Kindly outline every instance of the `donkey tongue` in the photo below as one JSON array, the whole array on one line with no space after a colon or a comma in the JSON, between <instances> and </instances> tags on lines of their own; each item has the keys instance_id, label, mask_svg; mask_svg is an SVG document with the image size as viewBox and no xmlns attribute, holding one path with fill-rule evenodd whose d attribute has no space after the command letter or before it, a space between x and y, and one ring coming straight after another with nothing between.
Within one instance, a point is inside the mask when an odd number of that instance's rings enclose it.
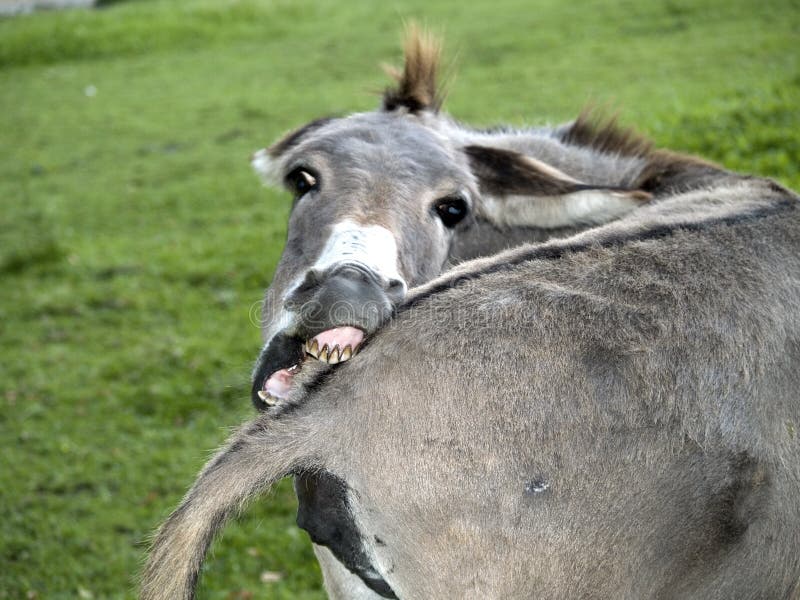
<instances>
[{"instance_id":1,"label":"donkey tongue","mask_svg":"<svg viewBox=\"0 0 800 600\"><path fill-rule=\"evenodd\" d=\"M263 383L262 389L259 393L259 397L268 405L274 404L276 399L285 399L289 394L292 388L293 377L297 369L297 366L285 369L282 369L271 374Z\"/></svg>"},{"instance_id":2,"label":"donkey tongue","mask_svg":"<svg viewBox=\"0 0 800 600\"><path fill-rule=\"evenodd\" d=\"M351 326L342 326L323 331L305 343L305 351L318 359L330 364L334 364L348 360L358 349L364 338L364 331Z\"/></svg>"}]
</instances>

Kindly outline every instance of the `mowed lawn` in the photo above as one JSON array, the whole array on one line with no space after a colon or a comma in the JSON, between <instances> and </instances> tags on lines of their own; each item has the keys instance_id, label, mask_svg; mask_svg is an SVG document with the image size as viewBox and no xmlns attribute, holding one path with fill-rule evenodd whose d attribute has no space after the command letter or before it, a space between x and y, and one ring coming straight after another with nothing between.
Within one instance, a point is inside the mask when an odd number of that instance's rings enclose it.
<instances>
[{"instance_id":1,"label":"mowed lawn","mask_svg":"<svg viewBox=\"0 0 800 600\"><path fill-rule=\"evenodd\" d=\"M248 155L290 128L317 116L372 109L386 80L378 64L398 62L402 21L414 18L444 33L453 65L448 110L458 118L480 125L558 122L571 118L589 101L609 107L662 145L703 155L736 170L762 174L800 190L800 5L794 0L537 1L503 0L470 4L462 0L397 2L306 0L147 0L113 3L101 10L50 13L0 20L0 574L0 598L132 598L150 533L174 507L212 450L224 441L228 430L251 415L248 375L261 341L253 314L282 248L289 205L288 194L262 188L248 166ZM292 486L287 482L254 506L216 544L201 583L202 599L322 598L321 580L306 534L295 527Z\"/></svg>"}]
</instances>

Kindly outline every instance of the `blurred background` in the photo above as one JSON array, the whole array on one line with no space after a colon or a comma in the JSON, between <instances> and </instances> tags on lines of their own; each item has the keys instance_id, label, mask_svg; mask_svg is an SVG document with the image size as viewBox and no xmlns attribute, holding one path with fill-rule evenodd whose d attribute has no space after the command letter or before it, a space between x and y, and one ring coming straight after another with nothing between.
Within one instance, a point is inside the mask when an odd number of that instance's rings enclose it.
<instances>
[{"instance_id":1,"label":"blurred background","mask_svg":"<svg viewBox=\"0 0 800 600\"><path fill-rule=\"evenodd\" d=\"M795 0L618 0L575 2L544 0L337 2L326 0L151 0L104 2L93 8L25 12L29 2L0 0L0 102L0 598L132 598L149 534L179 500L206 459L232 427L250 416L249 375L261 341L252 317L281 250L290 201L287 194L262 188L248 166L249 155L288 130L318 116L373 109L386 82L379 63L399 63L402 22L413 18L444 34L452 74L447 111L473 125L557 123L572 118L589 102L609 107L660 145L705 156L735 170L765 175L800 190L800 4ZM306 534L295 527L292 487L287 482L257 504L217 542L201 583L201 599L322 598L321 581Z\"/></svg>"}]
</instances>

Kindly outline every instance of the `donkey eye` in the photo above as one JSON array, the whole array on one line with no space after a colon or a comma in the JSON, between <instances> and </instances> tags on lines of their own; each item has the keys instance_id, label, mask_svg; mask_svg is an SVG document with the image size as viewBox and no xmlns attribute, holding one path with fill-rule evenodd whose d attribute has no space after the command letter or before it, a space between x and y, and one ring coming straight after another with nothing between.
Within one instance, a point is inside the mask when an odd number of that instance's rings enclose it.
<instances>
[{"instance_id":1,"label":"donkey eye","mask_svg":"<svg viewBox=\"0 0 800 600\"><path fill-rule=\"evenodd\" d=\"M318 186L317 179L311 172L304 168L296 168L286 176L286 184L297 197L301 197Z\"/></svg>"},{"instance_id":2,"label":"donkey eye","mask_svg":"<svg viewBox=\"0 0 800 600\"><path fill-rule=\"evenodd\" d=\"M435 204L433 208L437 215L445 226L449 228L453 228L467 216L469 208L465 199L460 196L453 196L440 199Z\"/></svg>"}]
</instances>

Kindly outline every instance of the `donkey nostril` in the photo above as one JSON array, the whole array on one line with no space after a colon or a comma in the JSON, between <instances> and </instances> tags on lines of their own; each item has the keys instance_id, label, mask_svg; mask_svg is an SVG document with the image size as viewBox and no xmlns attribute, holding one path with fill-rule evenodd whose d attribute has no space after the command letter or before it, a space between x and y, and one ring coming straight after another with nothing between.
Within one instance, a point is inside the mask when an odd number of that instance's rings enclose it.
<instances>
[{"instance_id":1,"label":"donkey nostril","mask_svg":"<svg viewBox=\"0 0 800 600\"><path fill-rule=\"evenodd\" d=\"M319 286L321 278L320 274L313 269L309 269L300 283L284 297L284 307L289 310L292 310L310 299L315 291Z\"/></svg>"},{"instance_id":2,"label":"donkey nostril","mask_svg":"<svg viewBox=\"0 0 800 600\"><path fill-rule=\"evenodd\" d=\"M406 286L405 282L401 279L390 279L387 286L386 291L387 295L391 297L392 301L397 302L401 301L404 298L406 290Z\"/></svg>"},{"instance_id":3,"label":"donkey nostril","mask_svg":"<svg viewBox=\"0 0 800 600\"><path fill-rule=\"evenodd\" d=\"M321 275L313 269L309 269L306 273L305 277L300 285L301 288L306 289L312 288L318 285L321 279Z\"/></svg>"}]
</instances>

